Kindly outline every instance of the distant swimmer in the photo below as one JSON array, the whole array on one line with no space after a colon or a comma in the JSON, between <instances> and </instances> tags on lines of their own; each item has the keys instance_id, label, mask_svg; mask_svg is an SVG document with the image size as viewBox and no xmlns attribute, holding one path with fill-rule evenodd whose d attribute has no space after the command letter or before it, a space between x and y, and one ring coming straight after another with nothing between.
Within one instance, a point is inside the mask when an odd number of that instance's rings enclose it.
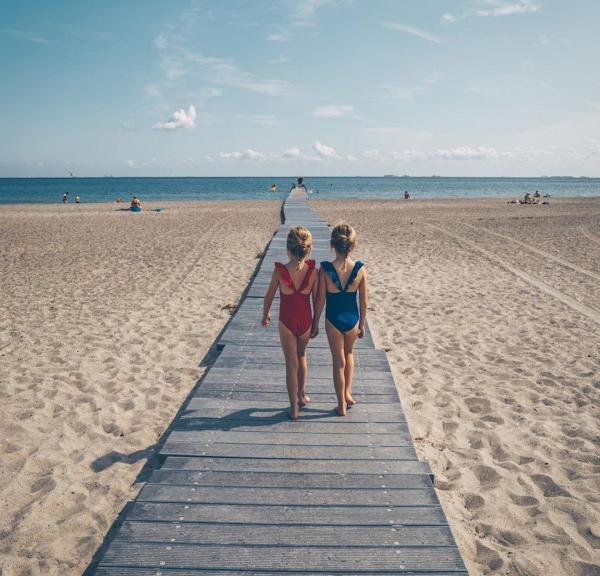
<instances>
[{"instance_id":1,"label":"distant swimmer","mask_svg":"<svg viewBox=\"0 0 600 576\"><path fill-rule=\"evenodd\" d=\"M75 203L78 204L80 204L81 200L79 195L76 195L75 199Z\"/></svg>"},{"instance_id":2,"label":"distant swimmer","mask_svg":"<svg viewBox=\"0 0 600 576\"><path fill-rule=\"evenodd\" d=\"M272 184L271 187L271 192L276 192L277 190L277 186L276 184Z\"/></svg>"},{"instance_id":3,"label":"distant swimmer","mask_svg":"<svg viewBox=\"0 0 600 576\"><path fill-rule=\"evenodd\" d=\"M410 195L408 191L405 191L404 194L404 199L410 199Z\"/></svg>"},{"instance_id":4,"label":"distant swimmer","mask_svg":"<svg viewBox=\"0 0 600 576\"><path fill-rule=\"evenodd\" d=\"M62 200L64 204L68 203L68 192L65 192L63 195Z\"/></svg>"}]
</instances>

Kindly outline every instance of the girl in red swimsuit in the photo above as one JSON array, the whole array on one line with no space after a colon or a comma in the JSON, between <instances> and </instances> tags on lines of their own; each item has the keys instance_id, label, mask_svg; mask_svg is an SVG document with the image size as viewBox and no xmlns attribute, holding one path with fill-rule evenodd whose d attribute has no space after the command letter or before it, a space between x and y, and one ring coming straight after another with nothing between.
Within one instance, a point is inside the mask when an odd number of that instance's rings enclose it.
<instances>
[{"instance_id":1,"label":"girl in red swimsuit","mask_svg":"<svg viewBox=\"0 0 600 576\"><path fill-rule=\"evenodd\" d=\"M318 284L314 260L307 260L312 248L312 237L310 231L302 227L294 227L289 231L287 239L287 250L289 261L286 265L276 262L270 285L265 296L262 323L267 328L271 319L269 312L278 287L280 295L279 326L280 339L286 362L286 381L290 402L290 417L294 420L298 419L299 408L305 405L310 399L305 392L307 374L306 347L309 340L313 317L310 299L315 301Z\"/></svg>"}]
</instances>

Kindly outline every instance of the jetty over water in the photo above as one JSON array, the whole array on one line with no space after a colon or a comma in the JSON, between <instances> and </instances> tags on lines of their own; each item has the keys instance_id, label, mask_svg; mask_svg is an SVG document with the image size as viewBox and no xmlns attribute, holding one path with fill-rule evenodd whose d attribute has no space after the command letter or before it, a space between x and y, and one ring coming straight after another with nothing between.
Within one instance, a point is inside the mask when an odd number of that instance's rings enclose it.
<instances>
[{"instance_id":1,"label":"jetty over water","mask_svg":"<svg viewBox=\"0 0 600 576\"><path fill-rule=\"evenodd\" d=\"M274 302L270 329L261 327L262 300L276 260L286 261L286 237L290 226L301 225L311 229L314 241L313 257L318 261L330 258L328 225L309 207L305 194L294 192L286 199L282 210L285 220L274 236L241 305L218 341L222 350L172 424L159 451L160 465L153 471L137 498L126 506L86 574L98 576L248 576L349 574L419 574L423 576L467 576L467 572L433 487L429 464L418 461L385 352L375 347L369 329L356 346L353 394L358 403L344 418L333 414L336 398L332 381L331 358L324 330L308 346L309 377L307 391L313 399L296 422L289 420L284 358L278 342L278 299Z\"/></svg>"}]
</instances>

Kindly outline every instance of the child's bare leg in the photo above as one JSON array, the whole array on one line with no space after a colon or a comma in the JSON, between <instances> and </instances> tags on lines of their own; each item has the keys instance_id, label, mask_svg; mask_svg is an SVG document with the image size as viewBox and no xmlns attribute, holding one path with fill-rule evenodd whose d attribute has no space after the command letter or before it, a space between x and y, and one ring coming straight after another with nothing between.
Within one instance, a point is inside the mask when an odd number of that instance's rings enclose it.
<instances>
[{"instance_id":1,"label":"child's bare leg","mask_svg":"<svg viewBox=\"0 0 600 576\"><path fill-rule=\"evenodd\" d=\"M286 364L286 382L290 403L290 417L294 420L298 419L299 414L298 397L298 365L297 342L297 337L280 321L279 326L280 341L284 353Z\"/></svg>"},{"instance_id":2,"label":"child's bare leg","mask_svg":"<svg viewBox=\"0 0 600 576\"><path fill-rule=\"evenodd\" d=\"M344 338L345 368L344 374L345 380L345 399L348 406L352 406L357 403L352 396L352 388L354 367L353 348L358 334L358 330L355 326L355 328L343 334Z\"/></svg>"},{"instance_id":3,"label":"child's bare leg","mask_svg":"<svg viewBox=\"0 0 600 576\"><path fill-rule=\"evenodd\" d=\"M310 338L310 330L304 334L297 338L298 369L297 377L298 385L298 400L300 408L310 401L310 397L306 395L305 390L307 378L307 367L306 348Z\"/></svg>"},{"instance_id":4,"label":"child's bare leg","mask_svg":"<svg viewBox=\"0 0 600 576\"><path fill-rule=\"evenodd\" d=\"M345 369L344 338L343 334L338 330L326 319L326 331L330 348L332 354L333 372L333 377L335 389L338 401L336 408L336 412L341 416L346 416L345 379L344 373Z\"/></svg>"}]
</instances>

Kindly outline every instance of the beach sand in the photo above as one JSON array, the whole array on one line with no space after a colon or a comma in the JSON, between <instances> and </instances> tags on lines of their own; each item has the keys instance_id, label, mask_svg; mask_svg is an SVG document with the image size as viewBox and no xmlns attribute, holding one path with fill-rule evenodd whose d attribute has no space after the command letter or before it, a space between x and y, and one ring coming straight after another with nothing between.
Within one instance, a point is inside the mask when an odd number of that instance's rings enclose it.
<instances>
[{"instance_id":1,"label":"beach sand","mask_svg":"<svg viewBox=\"0 0 600 576\"><path fill-rule=\"evenodd\" d=\"M502 200L402 201L314 201L310 204L332 224L344 218L357 228L360 246L357 255L365 260L370 282L370 323L379 346L386 348L419 456L432 465L437 490L471 575L585 576L600 575L600 198L552 200L550 207L510 205Z\"/></svg>"},{"instance_id":2,"label":"beach sand","mask_svg":"<svg viewBox=\"0 0 600 576\"><path fill-rule=\"evenodd\" d=\"M0 206L0 396L3 405L0 432L0 575L81 575L123 505L134 497L139 487L133 483L152 449L204 369L199 364L230 315L225 306L236 303L252 274L258 258L279 223L279 202L191 202L183 204L161 203L165 211L136 214L118 210L117 204L32 206Z\"/></svg>"}]
</instances>

